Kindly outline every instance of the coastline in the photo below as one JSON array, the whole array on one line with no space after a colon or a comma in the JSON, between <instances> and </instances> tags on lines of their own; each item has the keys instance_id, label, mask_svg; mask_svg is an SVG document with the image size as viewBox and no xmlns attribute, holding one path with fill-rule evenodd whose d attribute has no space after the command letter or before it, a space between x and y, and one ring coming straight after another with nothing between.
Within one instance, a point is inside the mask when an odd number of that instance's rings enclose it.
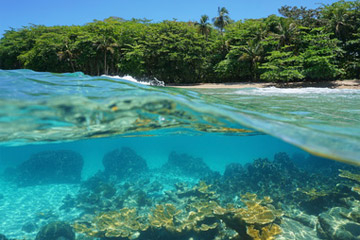
<instances>
[{"instance_id":1,"label":"coastline","mask_svg":"<svg viewBox=\"0 0 360 240\"><path fill-rule=\"evenodd\" d=\"M208 89L225 88L266 88L270 87L285 88L300 88L313 87L320 88L343 89L360 89L360 80L334 80L336 81L312 82L298 82L280 83L258 82L260 83L248 82L222 83L204 83L188 85L167 85L167 87L184 88L204 88Z\"/></svg>"}]
</instances>

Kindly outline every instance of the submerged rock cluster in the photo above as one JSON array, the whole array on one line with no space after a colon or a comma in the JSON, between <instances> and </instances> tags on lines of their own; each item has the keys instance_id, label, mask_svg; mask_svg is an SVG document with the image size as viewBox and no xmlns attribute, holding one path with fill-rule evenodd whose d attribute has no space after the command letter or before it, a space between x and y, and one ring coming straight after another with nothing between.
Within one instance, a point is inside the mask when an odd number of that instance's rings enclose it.
<instances>
[{"instance_id":1,"label":"submerged rock cluster","mask_svg":"<svg viewBox=\"0 0 360 240\"><path fill-rule=\"evenodd\" d=\"M79 191L75 194L66 196L58 210L65 214L78 211L80 214L68 224L63 222L55 221L56 217L48 217L40 223L33 222L23 226L24 231L39 231L35 240L52 239L55 235L50 234L61 233L60 239L75 239L75 230L77 239L88 240L92 239L113 240L137 239L142 240L189 239L206 240L210 239L225 240L257 240L288 239L292 236L296 239L329 239L333 240L358 239L360 234L360 196L359 191L360 179L360 168L311 156L305 157L296 155L291 157L284 153L275 154L273 161L265 158L256 160L245 165L234 163L228 165L223 175L211 170L202 159L185 154L171 152L167 162L158 169L149 169L146 160L131 149L126 147L106 153L103 160L104 169L80 184ZM69 182L79 182L83 160L79 154L69 151L50 151L36 154L19 166L12 178L6 177L12 181L21 175L29 184L64 183L63 177L68 176L65 168L72 168L76 170ZM53 178L37 169L32 169L27 165L34 162L59 169L52 170ZM68 164L69 159L75 160L74 165ZM53 157L55 163L47 163Z\"/></svg>"},{"instance_id":2,"label":"submerged rock cluster","mask_svg":"<svg viewBox=\"0 0 360 240\"><path fill-rule=\"evenodd\" d=\"M27 186L43 184L66 183L79 183L81 179L81 174L83 166L83 158L79 153L69 150L54 150L52 151L44 151L31 155L29 159L24 161L14 169L7 169L5 172L5 178L14 182L20 186Z\"/></svg>"}]
</instances>

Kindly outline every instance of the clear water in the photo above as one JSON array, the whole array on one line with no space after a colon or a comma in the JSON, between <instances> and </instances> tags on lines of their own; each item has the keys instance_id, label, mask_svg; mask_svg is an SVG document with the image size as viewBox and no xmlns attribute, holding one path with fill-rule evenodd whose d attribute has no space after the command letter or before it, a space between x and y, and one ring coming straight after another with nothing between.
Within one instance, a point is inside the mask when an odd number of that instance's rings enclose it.
<instances>
[{"instance_id":1,"label":"clear water","mask_svg":"<svg viewBox=\"0 0 360 240\"><path fill-rule=\"evenodd\" d=\"M345 236L359 238L360 197L356 177L360 172L360 90L344 90L311 88L301 89L197 89L193 91L173 88L153 87L122 79L107 77L90 77L81 73L65 74L40 73L28 70L0 71L0 233L11 239L42 239L38 233L43 226L58 220L64 221L76 230L76 239L235 239L243 237L251 239L273 239L271 234L266 238L266 233L271 231L271 226L278 226L282 231L273 235L276 239L341 239ZM41 170L53 158L58 161L54 152L69 150L80 154L83 159L80 181L70 181L68 177L49 180ZM241 216L235 214L238 209L246 209L246 192L256 193L259 200L268 195L274 202L270 205L264 200L256 205L268 209L277 209L283 213L271 221L260 224L261 218L252 211L257 223L241 220L246 233L234 228L224 217L231 214L233 222L237 222ZM148 169L137 173L136 168L141 169L141 164L127 170L125 164L119 170L125 169L125 176L110 174L111 168L104 168L103 159L107 153L124 147L129 148L138 156L144 159ZM101 231L99 226L92 225L101 214L109 214L112 223L120 220L110 213L123 209L136 209L140 221L149 228L132 230L127 235L123 225L112 226L109 222ZM171 204L183 212L171 219L177 231L168 226L155 224L151 220L157 205ZM194 226L178 230L189 221L187 217L196 204L214 201L218 203ZM201 185L203 180L218 196L212 197L194 194ZM115 188L115 193L109 197L93 189L105 183ZM39 165L33 168L18 167L32 159ZM173 152L177 152L180 162L169 164ZM200 225L218 224L214 229L198 230ZM52 151L42 163L37 154ZM61 165L54 174L64 175ZM91 201L89 193L97 196L97 201ZM226 204L234 204L233 210L225 208ZM343 229L330 238L337 228ZM187 184L187 188L179 187L180 183ZM85 224L87 231L78 224ZM177 201L168 196L177 196ZM116 205L120 197L122 204ZM330 227L326 224L331 217ZM339 169L348 171L345 175ZM108 233L115 228L117 232ZM72 237L62 236L66 240Z\"/></svg>"}]
</instances>

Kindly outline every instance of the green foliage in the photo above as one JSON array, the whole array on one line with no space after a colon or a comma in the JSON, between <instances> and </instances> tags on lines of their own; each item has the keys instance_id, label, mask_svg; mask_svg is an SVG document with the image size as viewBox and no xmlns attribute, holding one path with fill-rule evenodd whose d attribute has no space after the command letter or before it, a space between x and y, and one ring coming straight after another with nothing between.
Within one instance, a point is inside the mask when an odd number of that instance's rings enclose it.
<instances>
[{"instance_id":1,"label":"green foliage","mask_svg":"<svg viewBox=\"0 0 360 240\"><path fill-rule=\"evenodd\" d=\"M331 34L325 33L323 28L314 28L308 32L304 30L301 35L302 41L306 47L302 51L300 55L302 59L303 67L303 74L307 79L312 80L322 80L320 79L330 80L334 79L340 75L343 74L343 70L338 66L336 60L342 53L341 49L337 47L338 40L330 38Z\"/></svg>"},{"instance_id":2,"label":"green foliage","mask_svg":"<svg viewBox=\"0 0 360 240\"><path fill-rule=\"evenodd\" d=\"M302 7L283 6L278 10L283 17L271 15L266 18L244 20L235 22L230 19L228 9L218 7L218 14L213 20L213 25L209 23L209 17L203 14L198 22L190 22L166 21L154 23L146 19L125 20L121 18L111 17L101 21L96 20L83 26L59 26L47 27L39 25L32 25L18 29L9 29L0 40L0 69L8 69L29 68L37 71L66 72L80 71L92 75L130 75L140 78L156 78L167 83L187 83L237 81L295 81L302 80L319 81L340 78L360 78L360 0L346 1L341 0L330 5L325 5L316 9L309 9ZM214 31L214 27L220 30Z\"/></svg>"},{"instance_id":3,"label":"green foliage","mask_svg":"<svg viewBox=\"0 0 360 240\"><path fill-rule=\"evenodd\" d=\"M264 80L273 82L280 81L291 81L304 79L304 75L302 75L301 70L302 66L301 65L301 60L299 56L293 56L293 52L279 51L273 51L267 58L268 62L264 63L260 68L264 69L265 71L260 77Z\"/></svg>"}]
</instances>

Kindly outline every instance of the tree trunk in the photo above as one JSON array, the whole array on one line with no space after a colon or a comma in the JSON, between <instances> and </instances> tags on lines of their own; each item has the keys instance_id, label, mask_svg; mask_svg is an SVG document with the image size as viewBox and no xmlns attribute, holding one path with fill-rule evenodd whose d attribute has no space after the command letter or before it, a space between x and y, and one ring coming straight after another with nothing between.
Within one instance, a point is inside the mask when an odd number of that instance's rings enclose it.
<instances>
[{"instance_id":1,"label":"tree trunk","mask_svg":"<svg viewBox=\"0 0 360 240\"><path fill-rule=\"evenodd\" d=\"M106 63L107 56L107 52L105 48L104 57L104 74L107 75L108 74L107 69L107 61Z\"/></svg>"}]
</instances>

